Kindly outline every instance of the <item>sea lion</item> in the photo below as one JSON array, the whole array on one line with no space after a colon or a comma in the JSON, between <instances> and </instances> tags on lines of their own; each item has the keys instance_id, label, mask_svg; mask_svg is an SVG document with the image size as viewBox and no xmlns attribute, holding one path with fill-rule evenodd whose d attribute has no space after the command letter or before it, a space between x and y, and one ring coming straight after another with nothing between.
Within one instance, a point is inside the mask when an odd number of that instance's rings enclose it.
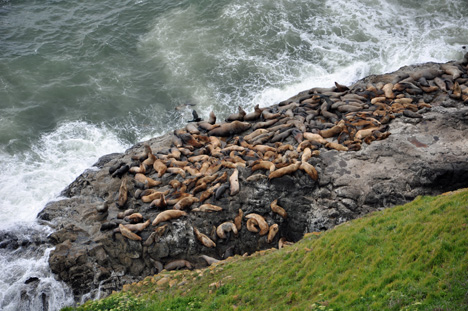
<instances>
[{"instance_id":1,"label":"sea lion","mask_svg":"<svg viewBox=\"0 0 468 311\"><path fill-rule=\"evenodd\" d=\"M166 208L168 204L167 203L164 193L162 193L160 197L151 201L150 206L149 205L150 209L152 207L161 208Z\"/></svg>"},{"instance_id":2,"label":"sea lion","mask_svg":"<svg viewBox=\"0 0 468 311\"><path fill-rule=\"evenodd\" d=\"M221 260L218 260L212 257L205 255L200 255L200 258L204 259L207 263L209 265L213 265L211 264L216 263L220 261Z\"/></svg>"},{"instance_id":3,"label":"sea lion","mask_svg":"<svg viewBox=\"0 0 468 311\"><path fill-rule=\"evenodd\" d=\"M225 120L226 122L239 121L243 121L246 114L246 113L242 108L241 106L238 106L238 113L232 114Z\"/></svg>"},{"instance_id":4,"label":"sea lion","mask_svg":"<svg viewBox=\"0 0 468 311\"><path fill-rule=\"evenodd\" d=\"M236 236L238 233L237 228L233 222L232 221L228 221L221 224L217 227L216 232L219 238L222 239L226 239L226 233L232 231Z\"/></svg>"},{"instance_id":5,"label":"sea lion","mask_svg":"<svg viewBox=\"0 0 468 311\"><path fill-rule=\"evenodd\" d=\"M255 213L252 213L245 216L246 219L255 219L257 222L259 226L260 230L259 234L262 235L264 235L268 233L269 229L269 227L263 216L260 215Z\"/></svg>"},{"instance_id":6,"label":"sea lion","mask_svg":"<svg viewBox=\"0 0 468 311\"><path fill-rule=\"evenodd\" d=\"M230 184L228 183L226 183L217 188L215 195L215 197L217 200L221 198L224 193L230 186Z\"/></svg>"},{"instance_id":7,"label":"sea lion","mask_svg":"<svg viewBox=\"0 0 468 311\"><path fill-rule=\"evenodd\" d=\"M146 190L145 192L143 192L141 199L144 203L147 203L152 202L152 201L157 199L161 199L161 197L168 194L169 192L169 190L163 191L165 192L157 191L153 189L148 189L154 191L149 192L149 194L146 194Z\"/></svg>"},{"instance_id":8,"label":"sea lion","mask_svg":"<svg viewBox=\"0 0 468 311\"><path fill-rule=\"evenodd\" d=\"M284 248L285 246L289 246L295 244L292 242L287 241L285 237L283 237L281 238L280 239L278 243L278 249Z\"/></svg>"},{"instance_id":9,"label":"sea lion","mask_svg":"<svg viewBox=\"0 0 468 311\"><path fill-rule=\"evenodd\" d=\"M118 208L122 208L124 207L126 203L128 198L127 179L125 178L123 178L119 189L118 200L116 203Z\"/></svg>"},{"instance_id":10,"label":"sea lion","mask_svg":"<svg viewBox=\"0 0 468 311\"><path fill-rule=\"evenodd\" d=\"M265 161L259 160L256 164L255 163L251 169L252 172L254 172L261 169L262 170L268 170L271 172L273 172L276 168L274 163L270 161Z\"/></svg>"},{"instance_id":11,"label":"sea lion","mask_svg":"<svg viewBox=\"0 0 468 311\"><path fill-rule=\"evenodd\" d=\"M153 222L152 225L155 226L162 222L167 221L172 219L176 219L183 216L187 215L188 214L184 211L172 209L173 210L167 210L160 213L157 216Z\"/></svg>"},{"instance_id":12,"label":"sea lion","mask_svg":"<svg viewBox=\"0 0 468 311\"><path fill-rule=\"evenodd\" d=\"M238 179L238 172L237 167L232 174L229 179L230 189L230 195L233 196L237 194L240 190L240 187Z\"/></svg>"},{"instance_id":13,"label":"sea lion","mask_svg":"<svg viewBox=\"0 0 468 311\"><path fill-rule=\"evenodd\" d=\"M254 112L247 114L244 117L244 121L254 121L258 119L262 113L263 109L260 109L258 103L254 108Z\"/></svg>"},{"instance_id":14,"label":"sea lion","mask_svg":"<svg viewBox=\"0 0 468 311\"><path fill-rule=\"evenodd\" d=\"M325 148L334 149L340 151L348 151L348 149L347 147L342 145L338 143L330 142L328 142L325 146L327 147Z\"/></svg>"},{"instance_id":15,"label":"sea lion","mask_svg":"<svg viewBox=\"0 0 468 311\"><path fill-rule=\"evenodd\" d=\"M310 148L308 147L306 148L305 148L301 157L301 161L303 162L307 162L312 156L312 152Z\"/></svg>"},{"instance_id":16,"label":"sea lion","mask_svg":"<svg viewBox=\"0 0 468 311\"><path fill-rule=\"evenodd\" d=\"M253 233L258 233L259 231L258 227L257 229L258 223L255 218L250 218L252 219L248 219L246 223L247 230Z\"/></svg>"},{"instance_id":17,"label":"sea lion","mask_svg":"<svg viewBox=\"0 0 468 311\"><path fill-rule=\"evenodd\" d=\"M154 170L158 173L158 177L161 178L163 176L167 169L167 167L163 162L162 160L158 159L154 161L153 166Z\"/></svg>"},{"instance_id":18,"label":"sea lion","mask_svg":"<svg viewBox=\"0 0 468 311\"><path fill-rule=\"evenodd\" d=\"M123 175L128 172L130 168L129 165L124 164L114 171L112 175L111 175L113 178L118 177L118 178L122 178Z\"/></svg>"},{"instance_id":19,"label":"sea lion","mask_svg":"<svg viewBox=\"0 0 468 311\"><path fill-rule=\"evenodd\" d=\"M190 211L195 212L216 212L224 210L220 207L215 205L209 204L204 204L197 208L194 208Z\"/></svg>"},{"instance_id":20,"label":"sea lion","mask_svg":"<svg viewBox=\"0 0 468 311\"><path fill-rule=\"evenodd\" d=\"M306 133L303 133L303 137L308 140L319 143L324 145L329 142L328 141L324 139L321 135L313 133L308 132L304 132Z\"/></svg>"},{"instance_id":21,"label":"sea lion","mask_svg":"<svg viewBox=\"0 0 468 311\"><path fill-rule=\"evenodd\" d=\"M200 134L200 132L198 128L195 124L191 123L188 123L185 127L186 130L191 134Z\"/></svg>"},{"instance_id":22,"label":"sea lion","mask_svg":"<svg viewBox=\"0 0 468 311\"><path fill-rule=\"evenodd\" d=\"M197 123L198 127L204 130L205 131L210 131L220 126L219 124L212 124L207 121L202 121Z\"/></svg>"},{"instance_id":23,"label":"sea lion","mask_svg":"<svg viewBox=\"0 0 468 311\"><path fill-rule=\"evenodd\" d=\"M253 125L253 129L255 130L269 127L276 123L280 119L272 119L262 122L258 122Z\"/></svg>"},{"instance_id":24,"label":"sea lion","mask_svg":"<svg viewBox=\"0 0 468 311\"><path fill-rule=\"evenodd\" d=\"M216 123L216 117L213 111L211 111L209 115L208 121L207 122L213 125L214 124Z\"/></svg>"},{"instance_id":25,"label":"sea lion","mask_svg":"<svg viewBox=\"0 0 468 311\"><path fill-rule=\"evenodd\" d=\"M140 173L145 174L146 172L146 168L144 164L142 163L138 166L130 167L129 171L128 172L133 174Z\"/></svg>"},{"instance_id":26,"label":"sea lion","mask_svg":"<svg viewBox=\"0 0 468 311\"><path fill-rule=\"evenodd\" d=\"M275 178L281 177L287 174L291 174L298 170L302 162L296 162L285 167L277 169L269 174L268 179L271 180Z\"/></svg>"},{"instance_id":27,"label":"sea lion","mask_svg":"<svg viewBox=\"0 0 468 311\"><path fill-rule=\"evenodd\" d=\"M185 171L184 169L177 167L168 167L170 168L166 168L168 169L165 171L171 174L178 174L184 178L184 180L186 176Z\"/></svg>"},{"instance_id":28,"label":"sea lion","mask_svg":"<svg viewBox=\"0 0 468 311\"><path fill-rule=\"evenodd\" d=\"M139 223L143 221L143 217L141 213L133 213L129 215L125 217L124 216L124 221L125 220L131 223Z\"/></svg>"},{"instance_id":29,"label":"sea lion","mask_svg":"<svg viewBox=\"0 0 468 311\"><path fill-rule=\"evenodd\" d=\"M268 110L269 109L265 109L262 111L262 115L263 119L268 120L275 119L281 116L281 113L273 113Z\"/></svg>"},{"instance_id":30,"label":"sea lion","mask_svg":"<svg viewBox=\"0 0 468 311\"><path fill-rule=\"evenodd\" d=\"M182 199L175 204L174 207L175 210L180 210L185 209L189 207L194 203L199 202L199 199L193 196L189 196Z\"/></svg>"},{"instance_id":31,"label":"sea lion","mask_svg":"<svg viewBox=\"0 0 468 311\"><path fill-rule=\"evenodd\" d=\"M234 222L234 223L238 232L239 230L240 232L242 225L243 211L240 209L239 208L238 215L235 217Z\"/></svg>"},{"instance_id":32,"label":"sea lion","mask_svg":"<svg viewBox=\"0 0 468 311\"><path fill-rule=\"evenodd\" d=\"M235 135L241 133L245 131L251 127L251 124L246 122L236 121L232 121L234 122L221 124L220 126L208 132L208 135L213 136L217 136L226 137Z\"/></svg>"},{"instance_id":33,"label":"sea lion","mask_svg":"<svg viewBox=\"0 0 468 311\"><path fill-rule=\"evenodd\" d=\"M196 237L203 245L209 248L217 247L216 246L216 244L207 236L199 231L197 228L193 227L193 230Z\"/></svg>"},{"instance_id":34,"label":"sea lion","mask_svg":"<svg viewBox=\"0 0 468 311\"><path fill-rule=\"evenodd\" d=\"M119 223L119 228L120 232L123 236L128 238L129 239L137 241L141 241L142 239L141 237L136 234L132 232L127 228L124 225L120 224Z\"/></svg>"},{"instance_id":35,"label":"sea lion","mask_svg":"<svg viewBox=\"0 0 468 311\"><path fill-rule=\"evenodd\" d=\"M181 259L177 260L175 260L168 263L164 266L164 269L169 271L172 270L177 270L185 267L189 269L192 269L193 267L189 261Z\"/></svg>"},{"instance_id":36,"label":"sea lion","mask_svg":"<svg viewBox=\"0 0 468 311\"><path fill-rule=\"evenodd\" d=\"M123 225L124 227L133 232L140 232L142 231L150 225L151 221L148 219L147 221L143 223L133 224L129 224ZM140 239L141 241L141 238Z\"/></svg>"},{"instance_id":37,"label":"sea lion","mask_svg":"<svg viewBox=\"0 0 468 311\"><path fill-rule=\"evenodd\" d=\"M243 138L246 141L250 141L254 139L255 138L260 135L268 132L268 130L261 128L260 128L247 135ZM251 147L249 146L243 146L249 148Z\"/></svg>"},{"instance_id":38,"label":"sea lion","mask_svg":"<svg viewBox=\"0 0 468 311\"><path fill-rule=\"evenodd\" d=\"M278 224L272 224L274 225L270 226L267 239L267 243L272 243L275 237L279 230L279 228Z\"/></svg>"},{"instance_id":39,"label":"sea lion","mask_svg":"<svg viewBox=\"0 0 468 311\"><path fill-rule=\"evenodd\" d=\"M275 199L270 205L272 211L278 214L283 218L286 219L287 217L287 213L284 208L283 208L277 204L278 199Z\"/></svg>"},{"instance_id":40,"label":"sea lion","mask_svg":"<svg viewBox=\"0 0 468 311\"><path fill-rule=\"evenodd\" d=\"M134 213L134 209L128 209L126 210L118 213L117 216L118 219L122 219Z\"/></svg>"}]
</instances>

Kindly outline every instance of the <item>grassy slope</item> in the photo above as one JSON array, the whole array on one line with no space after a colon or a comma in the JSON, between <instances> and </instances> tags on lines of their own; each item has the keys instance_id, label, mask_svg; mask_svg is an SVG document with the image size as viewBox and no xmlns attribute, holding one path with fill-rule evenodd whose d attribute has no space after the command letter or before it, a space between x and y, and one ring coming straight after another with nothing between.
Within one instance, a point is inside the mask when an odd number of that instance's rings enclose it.
<instances>
[{"instance_id":1,"label":"grassy slope","mask_svg":"<svg viewBox=\"0 0 468 311\"><path fill-rule=\"evenodd\" d=\"M420 197L406 205L384 210L347 223L319 235L310 234L296 244L283 249L260 252L246 258L236 256L221 264L197 271L164 272L134 285L125 287L123 292L114 294L103 300L85 304L79 310L197 310L426 310L468 310L468 189L436 197Z\"/></svg>"}]
</instances>

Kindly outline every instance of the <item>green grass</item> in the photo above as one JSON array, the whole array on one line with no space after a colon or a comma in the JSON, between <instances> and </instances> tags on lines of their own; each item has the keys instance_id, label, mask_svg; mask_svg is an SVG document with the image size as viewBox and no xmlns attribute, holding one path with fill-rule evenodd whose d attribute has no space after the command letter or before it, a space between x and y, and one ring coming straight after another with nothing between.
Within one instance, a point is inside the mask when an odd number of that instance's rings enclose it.
<instances>
[{"instance_id":1,"label":"green grass","mask_svg":"<svg viewBox=\"0 0 468 311\"><path fill-rule=\"evenodd\" d=\"M468 190L464 190L437 197L420 197L408 204L384 210L344 224L319 235L308 235L301 241L284 249L264 252L245 258L237 256L224 263L202 270L193 271L167 272L146 279L102 300L87 303L76 310L329 310L468 310ZM172 287L167 283L159 287L156 282L164 277L172 281Z\"/></svg>"}]
</instances>

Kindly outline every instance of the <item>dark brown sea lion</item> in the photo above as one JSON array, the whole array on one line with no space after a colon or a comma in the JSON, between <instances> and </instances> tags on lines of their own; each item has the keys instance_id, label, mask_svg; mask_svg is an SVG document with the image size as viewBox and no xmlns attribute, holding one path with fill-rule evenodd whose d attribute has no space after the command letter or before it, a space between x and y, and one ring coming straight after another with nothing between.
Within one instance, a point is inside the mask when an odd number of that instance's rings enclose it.
<instances>
[{"instance_id":1,"label":"dark brown sea lion","mask_svg":"<svg viewBox=\"0 0 468 311\"><path fill-rule=\"evenodd\" d=\"M242 133L251 127L250 123L238 121L234 121L230 123L224 123L222 124L218 127L208 132L208 135L212 136L216 136L227 137Z\"/></svg>"}]
</instances>

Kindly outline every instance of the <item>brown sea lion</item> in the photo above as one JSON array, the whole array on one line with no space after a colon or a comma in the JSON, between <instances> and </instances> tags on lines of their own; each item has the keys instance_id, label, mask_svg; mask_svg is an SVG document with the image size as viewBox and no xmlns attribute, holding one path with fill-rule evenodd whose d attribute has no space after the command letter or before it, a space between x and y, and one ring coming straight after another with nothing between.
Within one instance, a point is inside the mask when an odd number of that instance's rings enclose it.
<instances>
[{"instance_id":1,"label":"brown sea lion","mask_svg":"<svg viewBox=\"0 0 468 311\"><path fill-rule=\"evenodd\" d=\"M291 174L298 170L302 162L296 162L285 167L277 169L269 174L268 179L271 180L275 178L281 177L287 174Z\"/></svg>"},{"instance_id":2,"label":"brown sea lion","mask_svg":"<svg viewBox=\"0 0 468 311\"><path fill-rule=\"evenodd\" d=\"M208 132L208 135L213 136L217 136L226 137L231 136L242 133L251 127L251 124L246 122L236 121L234 121L230 123L224 123L219 126L221 127L218 127Z\"/></svg>"},{"instance_id":3,"label":"brown sea lion","mask_svg":"<svg viewBox=\"0 0 468 311\"><path fill-rule=\"evenodd\" d=\"M166 208L168 204L167 203L164 193L158 198L153 200L150 204L150 209L151 207L162 208Z\"/></svg>"},{"instance_id":4,"label":"brown sea lion","mask_svg":"<svg viewBox=\"0 0 468 311\"><path fill-rule=\"evenodd\" d=\"M175 204L174 207L175 210L180 210L185 209L189 207L194 203L199 202L199 199L193 196L189 196L182 199Z\"/></svg>"},{"instance_id":5,"label":"brown sea lion","mask_svg":"<svg viewBox=\"0 0 468 311\"><path fill-rule=\"evenodd\" d=\"M120 188L119 189L118 200L116 203L118 208L123 208L125 205L127 201L128 197L127 180L126 177L124 177L121 182Z\"/></svg>"},{"instance_id":6,"label":"brown sea lion","mask_svg":"<svg viewBox=\"0 0 468 311\"><path fill-rule=\"evenodd\" d=\"M146 172L146 168L144 164L142 163L141 162L140 166L136 167L138 166L130 167L129 172L130 173L134 174L139 173L145 174Z\"/></svg>"},{"instance_id":7,"label":"brown sea lion","mask_svg":"<svg viewBox=\"0 0 468 311\"><path fill-rule=\"evenodd\" d=\"M200 255L200 258L204 259L207 263L209 265L213 265L211 264L216 263L220 261L221 260L218 260L212 257L205 255Z\"/></svg>"},{"instance_id":8,"label":"brown sea lion","mask_svg":"<svg viewBox=\"0 0 468 311\"><path fill-rule=\"evenodd\" d=\"M238 214L235 218L234 220L234 224L235 224L237 230L240 231L242 226L243 211L240 209L239 208Z\"/></svg>"},{"instance_id":9,"label":"brown sea lion","mask_svg":"<svg viewBox=\"0 0 468 311\"><path fill-rule=\"evenodd\" d=\"M216 244L207 236L199 231L197 228L193 227L193 230L196 237L203 245L209 248L217 247L216 246Z\"/></svg>"},{"instance_id":10,"label":"brown sea lion","mask_svg":"<svg viewBox=\"0 0 468 311\"><path fill-rule=\"evenodd\" d=\"M277 203L278 200L276 198L270 205L272 211L278 214L283 218L286 219L287 217L287 212L280 206Z\"/></svg>"},{"instance_id":11,"label":"brown sea lion","mask_svg":"<svg viewBox=\"0 0 468 311\"><path fill-rule=\"evenodd\" d=\"M243 121L246 114L246 113L242 108L241 106L238 106L238 113L232 114L226 118L225 122L239 121Z\"/></svg>"},{"instance_id":12,"label":"brown sea lion","mask_svg":"<svg viewBox=\"0 0 468 311\"><path fill-rule=\"evenodd\" d=\"M246 225L247 230L253 233L258 233L259 231L259 229L257 227L259 226L257 220L253 218L247 220Z\"/></svg>"},{"instance_id":13,"label":"brown sea lion","mask_svg":"<svg viewBox=\"0 0 468 311\"><path fill-rule=\"evenodd\" d=\"M162 160L158 159L154 161L153 166L154 170L158 173L158 177L161 178L163 176L167 169L167 167Z\"/></svg>"},{"instance_id":14,"label":"brown sea lion","mask_svg":"<svg viewBox=\"0 0 468 311\"><path fill-rule=\"evenodd\" d=\"M193 208L192 211L195 212L218 212L223 210L224 209L220 207L212 204L204 204L197 208Z\"/></svg>"},{"instance_id":15,"label":"brown sea lion","mask_svg":"<svg viewBox=\"0 0 468 311\"><path fill-rule=\"evenodd\" d=\"M247 114L244 116L244 120L247 121L254 121L258 119L262 113L263 109L260 109L258 103L254 108L254 112Z\"/></svg>"},{"instance_id":16,"label":"brown sea lion","mask_svg":"<svg viewBox=\"0 0 468 311\"><path fill-rule=\"evenodd\" d=\"M272 243L275 237L279 230L279 228L278 224L272 224L274 225L270 226L267 239L267 243Z\"/></svg>"},{"instance_id":17,"label":"brown sea lion","mask_svg":"<svg viewBox=\"0 0 468 311\"><path fill-rule=\"evenodd\" d=\"M216 122L216 117L213 111L211 111L209 115L208 122L208 123L213 124L217 123Z\"/></svg>"},{"instance_id":18,"label":"brown sea lion","mask_svg":"<svg viewBox=\"0 0 468 311\"><path fill-rule=\"evenodd\" d=\"M255 163L250 171L254 172L261 169L262 170L268 170L271 172L273 172L276 168L274 163L270 161L256 161L256 165Z\"/></svg>"},{"instance_id":19,"label":"brown sea lion","mask_svg":"<svg viewBox=\"0 0 468 311\"><path fill-rule=\"evenodd\" d=\"M278 243L278 249L281 249L287 246L293 245L295 243L287 241L285 237L284 237L280 238L280 239Z\"/></svg>"}]
</instances>

